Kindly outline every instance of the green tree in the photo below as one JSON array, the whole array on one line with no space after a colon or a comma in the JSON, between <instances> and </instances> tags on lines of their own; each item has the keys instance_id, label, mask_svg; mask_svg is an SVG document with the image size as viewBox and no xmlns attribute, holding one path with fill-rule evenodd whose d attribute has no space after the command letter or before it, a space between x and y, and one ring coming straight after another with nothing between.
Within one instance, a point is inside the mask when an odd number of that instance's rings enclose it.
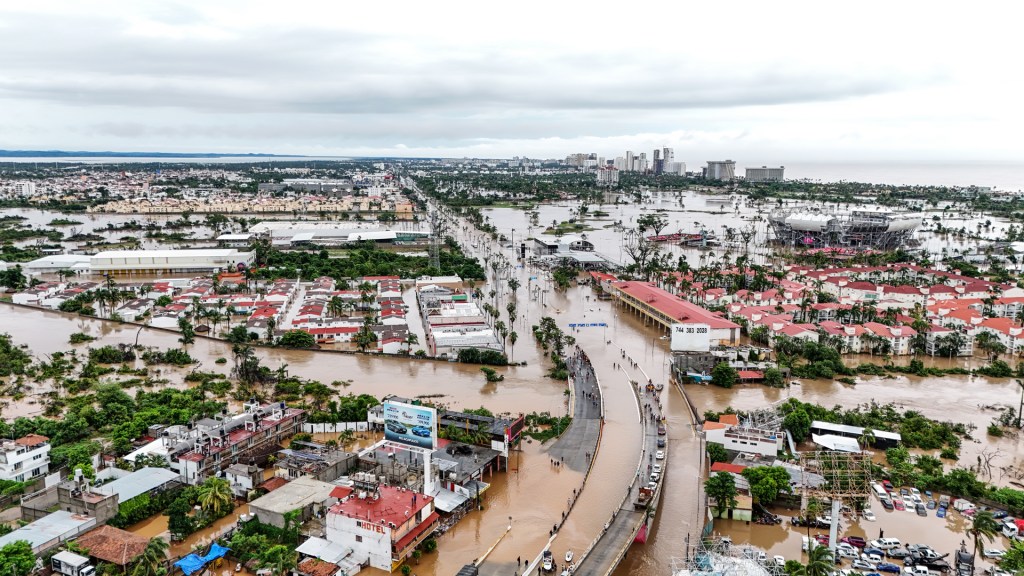
<instances>
[{"instance_id":1,"label":"green tree","mask_svg":"<svg viewBox=\"0 0 1024 576\"><path fill-rule=\"evenodd\" d=\"M178 319L178 324L181 334L179 341L186 346L195 342L195 332L192 323L187 318L183 317Z\"/></svg>"},{"instance_id":2,"label":"green tree","mask_svg":"<svg viewBox=\"0 0 1024 576\"><path fill-rule=\"evenodd\" d=\"M295 348L312 348L316 346L316 341L314 336L308 332L303 330L295 329L284 333L279 340L279 344L283 346Z\"/></svg>"},{"instance_id":3,"label":"green tree","mask_svg":"<svg viewBox=\"0 0 1024 576\"><path fill-rule=\"evenodd\" d=\"M215 517L222 517L224 513L230 509L233 497L230 486L226 480L221 478L209 478L200 485L198 495L199 495L198 502L204 512L208 513Z\"/></svg>"},{"instance_id":4,"label":"green tree","mask_svg":"<svg viewBox=\"0 0 1024 576\"><path fill-rule=\"evenodd\" d=\"M19 264L0 273L0 286L16 290L22 290L27 284L27 280L22 271L22 266Z\"/></svg>"},{"instance_id":5,"label":"green tree","mask_svg":"<svg viewBox=\"0 0 1024 576\"><path fill-rule=\"evenodd\" d=\"M131 571L131 576L163 576L167 571L165 567L169 546L167 541L158 537L152 537L148 542L141 556L136 559Z\"/></svg>"},{"instance_id":6,"label":"green tree","mask_svg":"<svg viewBox=\"0 0 1024 576\"><path fill-rule=\"evenodd\" d=\"M274 576L283 576L289 573L297 564L297 551L284 545L276 545L265 551L262 557L262 564L271 569Z\"/></svg>"},{"instance_id":7,"label":"green tree","mask_svg":"<svg viewBox=\"0 0 1024 576\"><path fill-rule=\"evenodd\" d=\"M721 362L714 367L711 372L712 384L725 388L732 388L736 383L738 379L738 374L737 370L725 362Z\"/></svg>"},{"instance_id":8,"label":"green tree","mask_svg":"<svg viewBox=\"0 0 1024 576\"><path fill-rule=\"evenodd\" d=\"M716 504L716 515L720 515L735 508L737 504L737 490L735 485L735 481L731 474L727 472L719 472L705 481L705 490L707 497L715 500Z\"/></svg>"},{"instance_id":9,"label":"green tree","mask_svg":"<svg viewBox=\"0 0 1024 576\"><path fill-rule=\"evenodd\" d=\"M728 460L728 454L725 448L721 444L713 443L707 443L706 445L707 453L711 463L720 462L724 462Z\"/></svg>"},{"instance_id":10,"label":"green tree","mask_svg":"<svg viewBox=\"0 0 1024 576\"><path fill-rule=\"evenodd\" d=\"M774 368L769 368L764 372L765 384L774 388L780 388L784 387L784 378L780 369L772 367Z\"/></svg>"},{"instance_id":11,"label":"green tree","mask_svg":"<svg viewBox=\"0 0 1024 576\"><path fill-rule=\"evenodd\" d=\"M248 328L242 323L231 328L226 337L227 341L235 345L246 344L250 340Z\"/></svg>"},{"instance_id":12,"label":"green tree","mask_svg":"<svg viewBox=\"0 0 1024 576\"><path fill-rule=\"evenodd\" d=\"M826 546L817 546L808 551L808 562L796 572L796 576L827 576L833 571L835 567L831 550Z\"/></svg>"},{"instance_id":13,"label":"green tree","mask_svg":"<svg viewBox=\"0 0 1024 576\"><path fill-rule=\"evenodd\" d=\"M970 524L965 530L966 534L970 537L974 545L973 555L976 561L979 548L983 548L985 542L991 542L1000 531L999 523L994 517L991 511L986 510L976 512Z\"/></svg>"},{"instance_id":14,"label":"green tree","mask_svg":"<svg viewBox=\"0 0 1024 576\"><path fill-rule=\"evenodd\" d=\"M20 540L10 543L0 548L0 574L15 576L26 576L33 570L35 563L35 557L30 542L23 540Z\"/></svg>"},{"instance_id":15,"label":"green tree","mask_svg":"<svg viewBox=\"0 0 1024 576\"><path fill-rule=\"evenodd\" d=\"M798 443L803 441L809 437L812 420L805 410L801 409L796 409L785 416L783 420L783 427L790 432L793 437L794 441Z\"/></svg>"},{"instance_id":16,"label":"green tree","mask_svg":"<svg viewBox=\"0 0 1024 576\"><path fill-rule=\"evenodd\" d=\"M750 493L754 500L763 505L769 504L778 498L780 493L791 493L790 475L785 468L777 466L758 466L745 468L742 473L750 485Z\"/></svg>"},{"instance_id":17,"label":"green tree","mask_svg":"<svg viewBox=\"0 0 1024 576\"><path fill-rule=\"evenodd\" d=\"M377 334L372 330L372 319L368 315L364 320L363 324L357 332L353 340L360 351L365 352L370 346L375 346L378 340Z\"/></svg>"}]
</instances>

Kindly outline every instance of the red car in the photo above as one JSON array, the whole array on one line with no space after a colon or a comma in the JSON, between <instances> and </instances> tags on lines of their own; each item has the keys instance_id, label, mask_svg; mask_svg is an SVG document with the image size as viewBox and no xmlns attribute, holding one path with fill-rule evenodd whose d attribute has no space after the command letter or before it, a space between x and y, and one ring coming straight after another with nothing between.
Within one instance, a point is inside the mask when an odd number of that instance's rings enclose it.
<instances>
[{"instance_id":1,"label":"red car","mask_svg":"<svg viewBox=\"0 0 1024 576\"><path fill-rule=\"evenodd\" d=\"M826 546L829 544L830 538L829 534L823 534L819 533L814 536L815 540L820 544Z\"/></svg>"},{"instance_id":2,"label":"red car","mask_svg":"<svg viewBox=\"0 0 1024 576\"><path fill-rule=\"evenodd\" d=\"M893 504L896 510L905 510L905 506L903 501L899 499L893 499Z\"/></svg>"},{"instance_id":3,"label":"red car","mask_svg":"<svg viewBox=\"0 0 1024 576\"><path fill-rule=\"evenodd\" d=\"M882 484L885 489L886 490L890 492L894 490L894 487L892 483L888 480L883 480Z\"/></svg>"},{"instance_id":4,"label":"red car","mask_svg":"<svg viewBox=\"0 0 1024 576\"><path fill-rule=\"evenodd\" d=\"M846 536L841 539L841 542L848 543L858 548L864 548L866 545L866 541L864 538L857 536Z\"/></svg>"}]
</instances>

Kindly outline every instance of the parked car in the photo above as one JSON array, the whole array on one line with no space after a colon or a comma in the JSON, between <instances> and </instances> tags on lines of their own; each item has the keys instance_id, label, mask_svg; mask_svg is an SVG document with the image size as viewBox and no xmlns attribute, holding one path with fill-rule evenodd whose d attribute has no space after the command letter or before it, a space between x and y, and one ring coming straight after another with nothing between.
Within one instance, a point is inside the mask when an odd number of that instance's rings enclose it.
<instances>
[{"instance_id":1,"label":"parked car","mask_svg":"<svg viewBox=\"0 0 1024 576\"><path fill-rule=\"evenodd\" d=\"M910 490L906 488L901 488L900 491L900 495L903 497L909 497L911 494Z\"/></svg>"},{"instance_id":2,"label":"parked car","mask_svg":"<svg viewBox=\"0 0 1024 576\"><path fill-rule=\"evenodd\" d=\"M663 448L667 445L664 438L658 438L657 443L657 447L659 448Z\"/></svg>"},{"instance_id":3,"label":"parked car","mask_svg":"<svg viewBox=\"0 0 1024 576\"><path fill-rule=\"evenodd\" d=\"M990 559L1001 559L1007 553L1003 550L999 549L985 549L983 553L983 557Z\"/></svg>"},{"instance_id":4,"label":"parked car","mask_svg":"<svg viewBox=\"0 0 1024 576\"><path fill-rule=\"evenodd\" d=\"M657 430L658 436L662 436L666 435L667 431L666 427L663 425L659 425Z\"/></svg>"},{"instance_id":5,"label":"parked car","mask_svg":"<svg viewBox=\"0 0 1024 576\"><path fill-rule=\"evenodd\" d=\"M883 563L878 564L877 569L881 572L895 573L897 574L901 572L901 568L895 564L883 562Z\"/></svg>"},{"instance_id":6,"label":"parked car","mask_svg":"<svg viewBox=\"0 0 1024 576\"><path fill-rule=\"evenodd\" d=\"M890 492L893 491L894 487L892 483L888 480L883 480L882 484L885 489Z\"/></svg>"},{"instance_id":7,"label":"parked car","mask_svg":"<svg viewBox=\"0 0 1024 576\"><path fill-rule=\"evenodd\" d=\"M785 564L785 560L786 561L784 557L780 555L774 555L773 558L775 565L779 568L783 568Z\"/></svg>"},{"instance_id":8,"label":"parked car","mask_svg":"<svg viewBox=\"0 0 1024 576\"><path fill-rule=\"evenodd\" d=\"M993 517L996 519L1003 519L1007 517L1008 515L1007 511L1003 510L998 510L993 512Z\"/></svg>"},{"instance_id":9,"label":"parked car","mask_svg":"<svg viewBox=\"0 0 1024 576\"><path fill-rule=\"evenodd\" d=\"M872 554L882 557L884 557L886 553L882 550L878 548L872 547L866 547L863 549L863 553Z\"/></svg>"},{"instance_id":10,"label":"parked car","mask_svg":"<svg viewBox=\"0 0 1024 576\"><path fill-rule=\"evenodd\" d=\"M831 537L827 534L823 534L819 533L814 535L814 539L820 544L824 545L828 545Z\"/></svg>"},{"instance_id":11,"label":"parked car","mask_svg":"<svg viewBox=\"0 0 1024 576\"><path fill-rule=\"evenodd\" d=\"M845 536L839 542L848 543L858 548L864 548L867 543L865 539L861 537L857 536Z\"/></svg>"},{"instance_id":12,"label":"parked car","mask_svg":"<svg viewBox=\"0 0 1024 576\"><path fill-rule=\"evenodd\" d=\"M856 559L851 564L852 568L858 570L863 570L876 571L876 566L868 562L860 559Z\"/></svg>"},{"instance_id":13,"label":"parked car","mask_svg":"<svg viewBox=\"0 0 1024 576\"><path fill-rule=\"evenodd\" d=\"M911 556L911 552L905 548L895 548L890 550L886 553L889 558L898 559L903 559Z\"/></svg>"},{"instance_id":14,"label":"parked car","mask_svg":"<svg viewBox=\"0 0 1024 576\"><path fill-rule=\"evenodd\" d=\"M875 564L877 564L883 561L883 556L876 554L864 553L860 556L862 560Z\"/></svg>"},{"instance_id":15,"label":"parked car","mask_svg":"<svg viewBox=\"0 0 1024 576\"><path fill-rule=\"evenodd\" d=\"M893 505L896 510L900 510L901 511L905 510L905 506L903 501L900 499L893 499Z\"/></svg>"},{"instance_id":16,"label":"parked car","mask_svg":"<svg viewBox=\"0 0 1024 576\"><path fill-rule=\"evenodd\" d=\"M892 502L888 499L882 499L880 501L884 509L889 510L893 510L894 506Z\"/></svg>"},{"instance_id":17,"label":"parked car","mask_svg":"<svg viewBox=\"0 0 1024 576\"><path fill-rule=\"evenodd\" d=\"M870 521L876 521L876 517L872 510L868 509L867 509L863 511L862 516L865 520Z\"/></svg>"},{"instance_id":18,"label":"parked car","mask_svg":"<svg viewBox=\"0 0 1024 576\"><path fill-rule=\"evenodd\" d=\"M656 453L656 460L662 460L665 458L664 453L662 450L658 450Z\"/></svg>"},{"instance_id":19,"label":"parked car","mask_svg":"<svg viewBox=\"0 0 1024 576\"><path fill-rule=\"evenodd\" d=\"M662 471L661 465L659 464L654 464L652 468L653 473L659 473L659 475Z\"/></svg>"},{"instance_id":20,"label":"parked car","mask_svg":"<svg viewBox=\"0 0 1024 576\"><path fill-rule=\"evenodd\" d=\"M922 503L917 503L915 506L915 510L918 516L927 516L927 510L924 504Z\"/></svg>"},{"instance_id":21,"label":"parked car","mask_svg":"<svg viewBox=\"0 0 1024 576\"><path fill-rule=\"evenodd\" d=\"M852 547L837 547L836 552L836 556L840 558L844 558L848 559L855 560L859 558L858 552Z\"/></svg>"}]
</instances>

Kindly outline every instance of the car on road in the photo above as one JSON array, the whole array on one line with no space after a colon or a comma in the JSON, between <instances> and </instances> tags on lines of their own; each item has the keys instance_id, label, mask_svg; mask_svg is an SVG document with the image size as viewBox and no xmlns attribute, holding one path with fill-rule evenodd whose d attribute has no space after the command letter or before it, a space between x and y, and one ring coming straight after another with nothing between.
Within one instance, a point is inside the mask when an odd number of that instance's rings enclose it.
<instances>
[{"instance_id":1,"label":"car on road","mask_svg":"<svg viewBox=\"0 0 1024 576\"><path fill-rule=\"evenodd\" d=\"M1006 553L1003 549L985 549L983 553L983 557L990 559L999 559L1003 558Z\"/></svg>"},{"instance_id":2,"label":"car on road","mask_svg":"<svg viewBox=\"0 0 1024 576\"><path fill-rule=\"evenodd\" d=\"M662 460L665 458L664 451L660 450L658 450L655 456L656 460Z\"/></svg>"},{"instance_id":3,"label":"car on road","mask_svg":"<svg viewBox=\"0 0 1024 576\"><path fill-rule=\"evenodd\" d=\"M666 435L667 431L666 427L663 425L659 425L657 430L658 436L662 436Z\"/></svg>"},{"instance_id":4,"label":"car on road","mask_svg":"<svg viewBox=\"0 0 1024 576\"><path fill-rule=\"evenodd\" d=\"M858 570L862 570L875 571L877 566L861 559L853 560L851 565L853 569Z\"/></svg>"},{"instance_id":5,"label":"car on road","mask_svg":"<svg viewBox=\"0 0 1024 576\"><path fill-rule=\"evenodd\" d=\"M861 537L857 536L846 536L841 539L840 542L850 544L855 547L860 548L864 548L867 543L865 539Z\"/></svg>"},{"instance_id":6,"label":"car on road","mask_svg":"<svg viewBox=\"0 0 1024 576\"><path fill-rule=\"evenodd\" d=\"M654 464L652 468L652 472L660 474L662 472L662 468L660 464Z\"/></svg>"},{"instance_id":7,"label":"car on road","mask_svg":"<svg viewBox=\"0 0 1024 576\"><path fill-rule=\"evenodd\" d=\"M385 425L388 431L398 434L405 434L408 432L407 428L396 421L386 421Z\"/></svg>"},{"instance_id":8,"label":"car on road","mask_svg":"<svg viewBox=\"0 0 1024 576\"><path fill-rule=\"evenodd\" d=\"M431 431L429 428L422 426L416 426L411 429L412 434L417 436L424 437L431 437Z\"/></svg>"},{"instance_id":9,"label":"car on road","mask_svg":"<svg viewBox=\"0 0 1024 576\"><path fill-rule=\"evenodd\" d=\"M660 476L659 473L651 473L650 477L650 481L652 482L656 482L658 481Z\"/></svg>"},{"instance_id":10,"label":"car on road","mask_svg":"<svg viewBox=\"0 0 1024 576\"><path fill-rule=\"evenodd\" d=\"M898 565L890 563L885 562L878 564L877 569L881 572L895 573L897 574L901 572L901 569Z\"/></svg>"},{"instance_id":11,"label":"car on road","mask_svg":"<svg viewBox=\"0 0 1024 576\"><path fill-rule=\"evenodd\" d=\"M659 448L663 448L667 445L664 438L658 438L657 443L657 447Z\"/></svg>"}]
</instances>

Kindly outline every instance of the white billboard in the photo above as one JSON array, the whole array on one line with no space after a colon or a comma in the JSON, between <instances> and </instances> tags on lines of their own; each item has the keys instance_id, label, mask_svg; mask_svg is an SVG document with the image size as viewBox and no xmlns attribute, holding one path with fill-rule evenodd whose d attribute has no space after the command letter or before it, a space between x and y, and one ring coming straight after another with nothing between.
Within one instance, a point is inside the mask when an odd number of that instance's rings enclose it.
<instances>
[{"instance_id":1,"label":"white billboard","mask_svg":"<svg viewBox=\"0 0 1024 576\"><path fill-rule=\"evenodd\" d=\"M710 345L710 334L711 330L709 325L698 323L689 323L685 324L673 324L671 332L671 351L676 352L705 352L709 351Z\"/></svg>"},{"instance_id":2,"label":"white billboard","mask_svg":"<svg viewBox=\"0 0 1024 576\"><path fill-rule=\"evenodd\" d=\"M437 449L437 411L433 408L390 401L385 401L383 405L383 411L385 430L385 440L421 448Z\"/></svg>"}]
</instances>

